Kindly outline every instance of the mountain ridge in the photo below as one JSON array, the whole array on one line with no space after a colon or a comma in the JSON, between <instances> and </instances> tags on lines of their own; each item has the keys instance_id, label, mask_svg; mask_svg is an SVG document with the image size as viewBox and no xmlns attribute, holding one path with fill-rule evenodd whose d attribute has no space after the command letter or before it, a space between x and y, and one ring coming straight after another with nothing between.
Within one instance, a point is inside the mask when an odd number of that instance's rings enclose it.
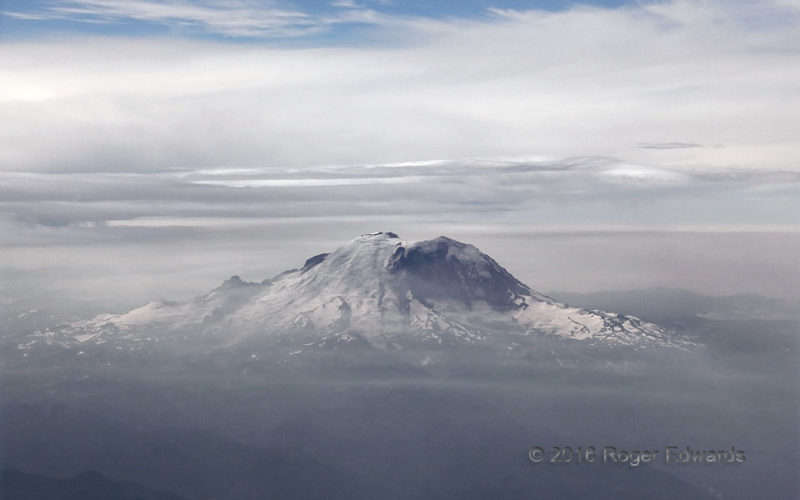
<instances>
[{"instance_id":1,"label":"mountain ridge","mask_svg":"<svg viewBox=\"0 0 800 500\"><path fill-rule=\"evenodd\" d=\"M23 352L41 344L69 347L110 344L116 350L129 351L162 344L195 344L203 349L228 349L252 342L286 347L293 355L315 348L336 349L352 345L365 345L382 351L468 345L481 346L507 353L530 351L529 341L542 336L607 346L690 348L691 344L638 317L568 306L530 288L476 247L444 236L425 241L405 241L393 232L366 233L328 253L321 253L307 259L301 268L291 269L259 283L244 281L236 274L208 293L186 302L151 302L122 314L102 314L89 319L35 332L17 346Z\"/></svg>"}]
</instances>

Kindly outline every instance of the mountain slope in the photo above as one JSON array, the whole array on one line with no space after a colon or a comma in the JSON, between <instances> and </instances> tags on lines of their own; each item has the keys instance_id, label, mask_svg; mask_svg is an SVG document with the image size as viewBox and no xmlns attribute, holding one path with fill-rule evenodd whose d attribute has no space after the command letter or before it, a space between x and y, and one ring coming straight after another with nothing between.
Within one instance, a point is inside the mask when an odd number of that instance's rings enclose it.
<instances>
[{"instance_id":1,"label":"mountain slope","mask_svg":"<svg viewBox=\"0 0 800 500\"><path fill-rule=\"evenodd\" d=\"M106 345L122 351L139 350L146 346L183 344L188 348L207 350L253 344L282 345L295 354L309 349L360 346L384 350L463 345L479 345L505 352L525 351L530 340L544 336L601 345L688 347L687 343L673 338L657 326L634 317L567 306L529 288L476 247L443 237L417 242L405 242L392 232L367 233L330 253L311 257L301 268L290 270L262 283L247 283L235 276L210 293L185 303L152 302L124 314L109 314L36 332L17 344L23 352L41 344L66 347Z\"/></svg>"}]
</instances>

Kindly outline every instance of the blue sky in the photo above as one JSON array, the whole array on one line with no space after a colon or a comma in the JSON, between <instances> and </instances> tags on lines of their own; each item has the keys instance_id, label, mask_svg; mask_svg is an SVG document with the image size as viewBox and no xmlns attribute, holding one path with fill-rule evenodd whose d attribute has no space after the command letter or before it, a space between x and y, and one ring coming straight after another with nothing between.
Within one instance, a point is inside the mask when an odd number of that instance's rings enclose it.
<instances>
[{"instance_id":1,"label":"blue sky","mask_svg":"<svg viewBox=\"0 0 800 500\"><path fill-rule=\"evenodd\" d=\"M525 11L530 10L557 11L580 5L614 7L630 3L623 0L586 0L579 2L564 0L474 0L452 1L390 0L300 0L288 1L230 0L180 1L158 0L9 0L0 4L0 34L5 40L40 36L71 34L197 37L201 38L249 41L311 40L316 43L358 42L365 29L383 24L390 19L435 19L442 20L465 19L478 20L496 17L498 11L511 10Z\"/></svg>"}]
</instances>

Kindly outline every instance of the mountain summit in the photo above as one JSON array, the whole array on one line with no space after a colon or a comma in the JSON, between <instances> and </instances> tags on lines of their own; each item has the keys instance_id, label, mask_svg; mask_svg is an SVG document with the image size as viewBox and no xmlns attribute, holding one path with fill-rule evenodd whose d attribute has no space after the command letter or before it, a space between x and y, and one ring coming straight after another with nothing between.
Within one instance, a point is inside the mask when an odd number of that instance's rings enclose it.
<instances>
[{"instance_id":1,"label":"mountain summit","mask_svg":"<svg viewBox=\"0 0 800 500\"><path fill-rule=\"evenodd\" d=\"M138 350L156 344L186 343L207 348L229 348L255 344L290 348L292 355L311 349L359 346L384 350L480 345L506 352L526 351L536 338L547 337L577 342L610 345L683 347L687 344L672 337L657 326L634 317L567 306L529 288L478 248L443 236L430 240L407 243L391 232L366 233L333 251L309 258L302 267L284 272L261 283L248 283L235 276L207 294L185 303L152 302L124 314L108 314L32 334L19 348L25 350L43 342L68 347L106 344L122 350Z\"/></svg>"}]
</instances>

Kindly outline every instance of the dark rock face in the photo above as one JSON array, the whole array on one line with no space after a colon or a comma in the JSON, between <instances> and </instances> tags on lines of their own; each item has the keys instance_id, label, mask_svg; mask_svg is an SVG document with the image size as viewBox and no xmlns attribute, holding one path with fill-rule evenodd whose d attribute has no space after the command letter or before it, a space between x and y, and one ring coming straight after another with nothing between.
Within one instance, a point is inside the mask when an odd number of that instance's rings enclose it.
<instances>
[{"instance_id":1,"label":"dark rock face","mask_svg":"<svg viewBox=\"0 0 800 500\"><path fill-rule=\"evenodd\" d=\"M216 290L230 290L240 288L259 286L257 283L249 282L243 280L237 275L235 275L230 278L221 284Z\"/></svg>"},{"instance_id":2,"label":"dark rock face","mask_svg":"<svg viewBox=\"0 0 800 500\"><path fill-rule=\"evenodd\" d=\"M329 254L327 253L321 253L310 258L306 260L301 270L303 272L307 271L311 269L324 261Z\"/></svg>"},{"instance_id":3,"label":"dark rock face","mask_svg":"<svg viewBox=\"0 0 800 500\"><path fill-rule=\"evenodd\" d=\"M471 310L473 301L483 301L496 310L502 311L515 309L520 306L515 300L519 294L529 293L529 289L493 260L472 246L442 236L432 240L408 247L399 246L389 263L389 272L404 274L404 283L414 296L422 301L447 299L459 301Z\"/></svg>"}]
</instances>

